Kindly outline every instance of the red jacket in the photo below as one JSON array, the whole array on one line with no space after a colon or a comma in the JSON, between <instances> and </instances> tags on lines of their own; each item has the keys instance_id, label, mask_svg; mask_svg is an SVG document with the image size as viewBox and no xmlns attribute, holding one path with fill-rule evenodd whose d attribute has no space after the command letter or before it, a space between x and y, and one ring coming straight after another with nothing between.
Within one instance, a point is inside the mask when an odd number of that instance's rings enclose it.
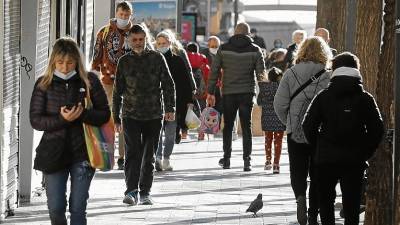
<instances>
[{"instance_id":1,"label":"red jacket","mask_svg":"<svg viewBox=\"0 0 400 225\"><path fill-rule=\"evenodd\" d=\"M208 82L208 77L210 72L210 68L208 64L208 61L205 55L201 54L202 53L187 52L190 64L193 69L198 69L199 67L202 71L203 77L205 80L207 84Z\"/></svg>"}]
</instances>

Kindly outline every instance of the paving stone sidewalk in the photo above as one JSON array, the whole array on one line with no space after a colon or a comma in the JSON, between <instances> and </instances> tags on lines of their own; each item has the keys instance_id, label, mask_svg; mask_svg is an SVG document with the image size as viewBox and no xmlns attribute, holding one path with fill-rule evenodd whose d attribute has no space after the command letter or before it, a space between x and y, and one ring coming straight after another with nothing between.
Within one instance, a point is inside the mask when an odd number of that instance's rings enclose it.
<instances>
[{"instance_id":1,"label":"paving stone sidewalk","mask_svg":"<svg viewBox=\"0 0 400 225\"><path fill-rule=\"evenodd\" d=\"M176 145L171 160L175 171L169 172L156 172L152 193L155 204L151 206L127 206L122 203L123 194L125 189L123 172L116 170L108 172L97 172L90 190L90 198L87 211L89 225L148 225L226 224L265 225L291 225L296 224L296 205L290 184L288 159L285 141L281 159L281 173L277 175L263 169L264 159L264 137L253 137L253 171L243 173L242 142L240 138L233 142L233 150L231 162L232 169L222 170L218 165L218 161L222 154L222 139L218 138L199 142L191 135L192 139L184 140L182 144ZM4 224L12 224L49 225L45 193L41 195L33 197L31 203L20 206L15 212L15 216L7 219ZM255 218L245 211L252 200L254 200L258 193L263 193L264 207ZM34 183L37 187L40 182L40 176L34 176ZM343 224L343 219L337 219L337 224ZM336 211L336 217L340 217Z\"/></svg>"}]
</instances>

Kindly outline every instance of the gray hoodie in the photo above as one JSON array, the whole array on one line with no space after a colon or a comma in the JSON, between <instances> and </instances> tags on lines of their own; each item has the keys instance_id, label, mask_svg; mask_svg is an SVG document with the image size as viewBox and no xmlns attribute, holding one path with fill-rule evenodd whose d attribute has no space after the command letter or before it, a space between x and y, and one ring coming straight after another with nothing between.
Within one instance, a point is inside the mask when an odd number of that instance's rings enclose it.
<instances>
[{"instance_id":1,"label":"gray hoodie","mask_svg":"<svg viewBox=\"0 0 400 225\"><path fill-rule=\"evenodd\" d=\"M307 98L311 100L319 91L327 87L330 79L330 72L326 72L323 74L309 85L290 102L290 98L295 91L304 83L321 70L324 69L324 65L311 62L302 62L295 65L290 69L287 70L284 74L274 98L274 107L275 111L282 123L286 124L286 130L288 134L291 134L295 127L302 122L304 115L300 115L303 103L307 101ZM301 140L297 140L296 142L303 143L307 143L305 139Z\"/></svg>"}]
</instances>

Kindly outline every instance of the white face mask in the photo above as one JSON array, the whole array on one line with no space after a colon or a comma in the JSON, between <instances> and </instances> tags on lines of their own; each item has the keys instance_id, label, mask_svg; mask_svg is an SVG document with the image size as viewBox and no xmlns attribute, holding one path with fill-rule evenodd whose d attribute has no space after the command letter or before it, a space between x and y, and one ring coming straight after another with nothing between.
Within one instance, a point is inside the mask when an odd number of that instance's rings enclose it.
<instances>
[{"instance_id":1,"label":"white face mask","mask_svg":"<svg viewBox=\"0 0 400 225\"><path fill-rule=\"evenodd\" d=\"M66 74L65 74L61 72L56 69L54 72L54 76L55 75L60 78L66 80L70 79L72 77L77 73L76 70L73 70L69 72Z\"/></svg>"},{"instance_id":2,"label":"white face mask","mask_svg":"<svg viewBox=\"0 0 400 225\"><path fill-rule=\"evenodd\" d=\"M125 28L129 23L130 20L129 19L123 20L125 19L116 18L117 20L117 27L121 28Z\"/></svg>"},{"instance_id":3,"label":"white face mask","mask_svg":"<svg viewBox=\"0 0 400 225\"><path fill-rule=\"evenodd\" d=\"M163 54L165 54L167 51L168 53L169 47L159 47L161 48L156 49Z\"/></svg>"},{"instance_id":4,"label":"white face mask","mask_svg":"<svg viewBox=\"0 0 400 225\"><path fill-rule=\"evenodd\" d=\"M218 50L218 48L209 48L210 53L214 55L216 55Z\"/></svg>"}]
</instances>

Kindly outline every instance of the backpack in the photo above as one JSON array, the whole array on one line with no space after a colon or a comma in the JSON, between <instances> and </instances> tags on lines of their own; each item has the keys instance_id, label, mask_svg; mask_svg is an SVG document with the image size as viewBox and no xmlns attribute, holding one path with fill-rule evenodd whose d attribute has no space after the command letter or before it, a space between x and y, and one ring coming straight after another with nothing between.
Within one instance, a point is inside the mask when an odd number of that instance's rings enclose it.
<instances>
[{"instance_id":1,"label":"backpack","mask_svg":"<svg viewBox=\"0 0 400 225\"><path fill-rule=\"evenodd\" d=\"M294 77L299 85L299 88L290 96L289 107L289 113L290 111L290 105L293 99L301 93L305 96L305 98L301 105L297 118L297 122L296 126L292 127L292 130L290 138L294 141L298 143L308 143L303 130L302 123L304 116L305 115L310 104L313 98L316 94L318 85L320 81L320 77L325 71L325 69L324 69L320 71L311 78L302 84L300 82L298 79L298 76L294 69L290 68ZM311 84L314 80L318 80L318 82L314 89L314 92L312 96L307 96L306 92L304 90L307 86ZM290 119L290 123L292 124L292 122ZM291 116L288 117L291 118Z\"/></svg>"},{"instance_id":2,"label":"backpack","mask_svg":"<svg viewBox=\"0 0 400 225\"><path fill-rule=\"evenodd\" d=\"M207 107L202 111L200 121L200 132L202 132L208 134L214 134L218 133L219 129L220 121L220 117L219 112L215 109L211 107Z\"/></svg>"},{"instance_id":3,"label":"backpack","mask_svg":"<svg viewBox=\"0 0 400 225\"><path fill-rule=\"evenodd\" d=\"M298 143L308 143L307 139L306 139L302 125L302 121L304 117L311 102L311 100L307 98L306 98L302 104L298 113L298 115L297 120L298 118L297 125L294 127L292 127L292 130L290 138L294 141Z\"/></svg>"}]
</instances>

